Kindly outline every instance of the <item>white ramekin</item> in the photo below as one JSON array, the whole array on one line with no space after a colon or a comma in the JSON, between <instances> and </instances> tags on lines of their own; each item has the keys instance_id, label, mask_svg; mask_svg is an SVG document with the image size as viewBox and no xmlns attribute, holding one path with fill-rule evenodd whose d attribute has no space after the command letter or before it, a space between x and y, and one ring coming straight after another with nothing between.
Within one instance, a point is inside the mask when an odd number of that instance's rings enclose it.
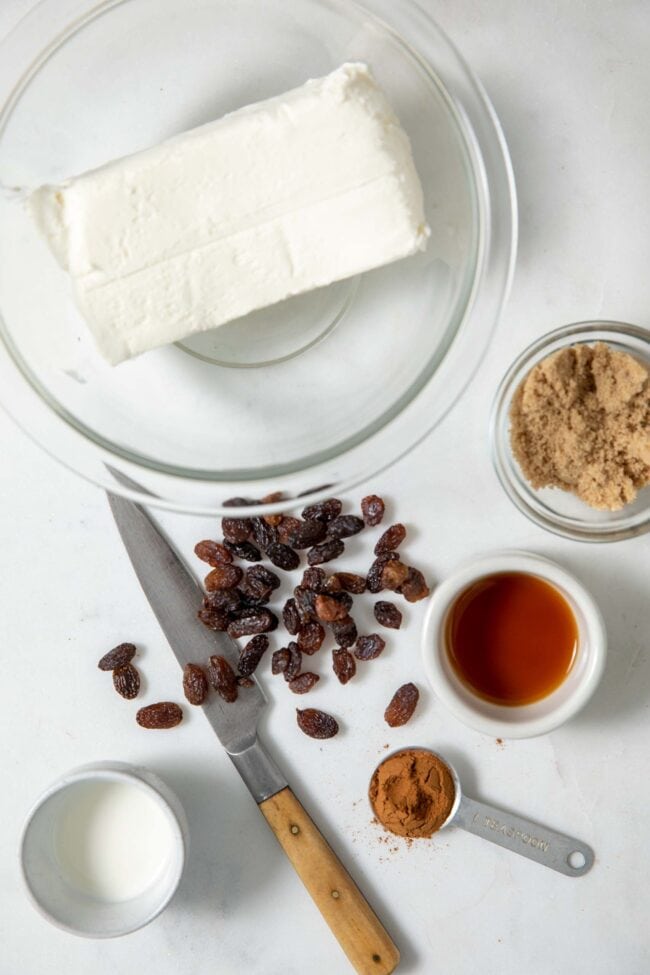
<instances>
[{"instance_id":1,"label":"white ramekin","mask_svg":"<svg viewBox=\"0 0 650 975\"><path fill-rule=\"evenodd\" d=\"M182 873L189 843L189 832L184 811L177 797L159 777L147 769L118 762L104 761L74 769L55 781L38 800L28 815L20 845L20 858L23 877L32 903L47 920L70 933L91 938L109 938L123 935L139 929L155 918L167 905L177 889ZM141 788L154 800L168 820L171 835L170 854L166 864L150 886L135 897L121 901L100 901L73 887L60 870L55 850L55 833L71 790L80 784L91 782L120 782Z\"/></svg>"},{"instance_id":2,"label":"white ramekin","mask_svg":"<svg viewBox=\"0 0 650 975\"><path fill-rule=\"evenodd\" d=\"M602 675L606 653L606 633L603 618L593 598L577 579L560 566L545 558L531 553L513 550L482 556L465 564L438 586L431 597L425 619L422 642L422 652L425 671L437 697L457 718L470 727L487 735L504 738L527 738L547 733L570 719L590 698ZM449 611L459 594L479 579L492 574L512 572L532 574L546 581L559 590L573 610L578 626L578 644L575 661L566 679L556 690L543 699L527 705L513 707L496 704L482 699L461 682L453 670L447 653L446 632Z\"/></svg>"}]
</instances>

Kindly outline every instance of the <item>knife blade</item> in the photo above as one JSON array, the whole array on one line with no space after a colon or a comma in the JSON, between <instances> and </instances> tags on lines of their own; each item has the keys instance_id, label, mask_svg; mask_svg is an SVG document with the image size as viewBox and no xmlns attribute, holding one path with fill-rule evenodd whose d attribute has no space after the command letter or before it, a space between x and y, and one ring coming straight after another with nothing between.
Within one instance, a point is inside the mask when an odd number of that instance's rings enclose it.
<instances>
[{"instance_id":1,"label":"knife blade","mask_svg":"<svg viewBox=\"0 0 650 975\"><path fill-rule=\"evenodd\" d=\"M264 748L257 735L257 723L267 700L256 680L253 687L243 689L235 702L227 703L213 692L201 707L302 881L359 975L391 975L399 961L399 951L359 889L288 786L286 779ZM203 663L215 652L221 653L236 667L238 655L237 645L227 634L207 630L196 618L204 592L144 506L108 491L108 500L119 531L136 574L153 611L181 667L190 662ZM125 486L143 492L141 486L110 467L113 477Z\"/></svg>"}]
</instances>

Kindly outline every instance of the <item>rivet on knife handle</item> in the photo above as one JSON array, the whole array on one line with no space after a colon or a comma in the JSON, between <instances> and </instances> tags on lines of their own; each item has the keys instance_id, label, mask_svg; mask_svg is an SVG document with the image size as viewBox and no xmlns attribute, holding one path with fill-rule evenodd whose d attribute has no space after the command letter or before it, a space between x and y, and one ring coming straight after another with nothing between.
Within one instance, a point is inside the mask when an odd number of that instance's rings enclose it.
<instances>
[{"instance_id":1,"label":"rivet on knife handle","mask_svg":"<svg viewBox=\"0 0 650 975\"><path fill-rule=\"evenodd\" d=\"M399 961L399 951L359 889L291 791L288 787L260 803L260 808L303 883L356 971L360 975L391 975Z\"/></svg>"}]
</instances>

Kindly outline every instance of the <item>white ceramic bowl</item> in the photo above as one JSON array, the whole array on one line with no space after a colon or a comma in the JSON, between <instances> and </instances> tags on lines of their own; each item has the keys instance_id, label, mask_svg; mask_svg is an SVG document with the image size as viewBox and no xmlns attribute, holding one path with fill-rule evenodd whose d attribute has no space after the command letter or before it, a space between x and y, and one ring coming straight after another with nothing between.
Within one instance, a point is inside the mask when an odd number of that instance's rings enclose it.
<instances>
[{"instance_id":1,"label":"white ceramic bowl","mask_svg":"<svg viewBox=\"0 0 650 975\"><path fill-rule=\"evenodd\" d=\"M185 814L177 797L155 774L146 769L117 762L100 762L74 769L53 783L38 800L30 812L21 838L20 855L23 877L32 903L47 920L71 933L91 938L106 938L120 936L139 929L155 918L167 905L176 891L182 874L189 841L189 834ZM143 790L155 803L163 814L169 827L169 848L165 861L148 886L138 894L122 900L110 900L94 897L73 883L60 862L57 850L58 828L75 799L75 791L90 784L111 782L123 783Z\"/></svg>"},{"instance_id":2,"label":"white ceramic bowl","mask_svg":"<svg viewBox=\"0 0 650 975\"><path fill-rule=\"evenodd\" d=\"M438 698L462 722L478 731L491 736L505 738L528 738L547 733L570 719L590 698L602 675L606 653L606 633L603 618L594 600L578 580L560 566L543 557L523 551L506 551L481 557L464 565L438 587L431 598L424 624L422 650L425 672ZM575 660L567 677L557 689L547 696L533 703L515 707L500 705L480 698L461 682L453 670L448 655L445 635L449 612L458 595L480 578L493 574L510 572L527 573L541 578L556 588L569 603L578 624L578 645Z\"/></svg>"}]
</instances>

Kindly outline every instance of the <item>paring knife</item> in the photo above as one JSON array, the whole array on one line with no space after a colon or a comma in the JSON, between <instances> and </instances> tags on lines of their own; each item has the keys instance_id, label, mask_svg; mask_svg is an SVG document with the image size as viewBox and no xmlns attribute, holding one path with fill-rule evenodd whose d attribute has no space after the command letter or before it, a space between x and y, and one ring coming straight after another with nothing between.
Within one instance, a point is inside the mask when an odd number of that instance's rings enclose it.
<instances>
[{"instance_id":1,"label":"paring knife","mask_svg":"<svg viewBox=\"0 0 650 975\"><path fill-rule=\"evenodd\" d=\"M267 700L257 682L253 687L243 688L235 702L226 704L215 691L202 706L205 714L299 876L345 953L359 975L389 975L399 963L399 951L364 897L291 790L283 774L265 750L257 735L257 723ZM226 634L209 630L197 620L197 611L205 594L143 506L109 493L108 499L121 536L140 583L155 615L181 667L190 662L204 664L211 654L220 653L236 667L239 651L234 641ZM110 467L113 477L126 486L142 491L141 486Z\"/></svg>"}]
</instances>

